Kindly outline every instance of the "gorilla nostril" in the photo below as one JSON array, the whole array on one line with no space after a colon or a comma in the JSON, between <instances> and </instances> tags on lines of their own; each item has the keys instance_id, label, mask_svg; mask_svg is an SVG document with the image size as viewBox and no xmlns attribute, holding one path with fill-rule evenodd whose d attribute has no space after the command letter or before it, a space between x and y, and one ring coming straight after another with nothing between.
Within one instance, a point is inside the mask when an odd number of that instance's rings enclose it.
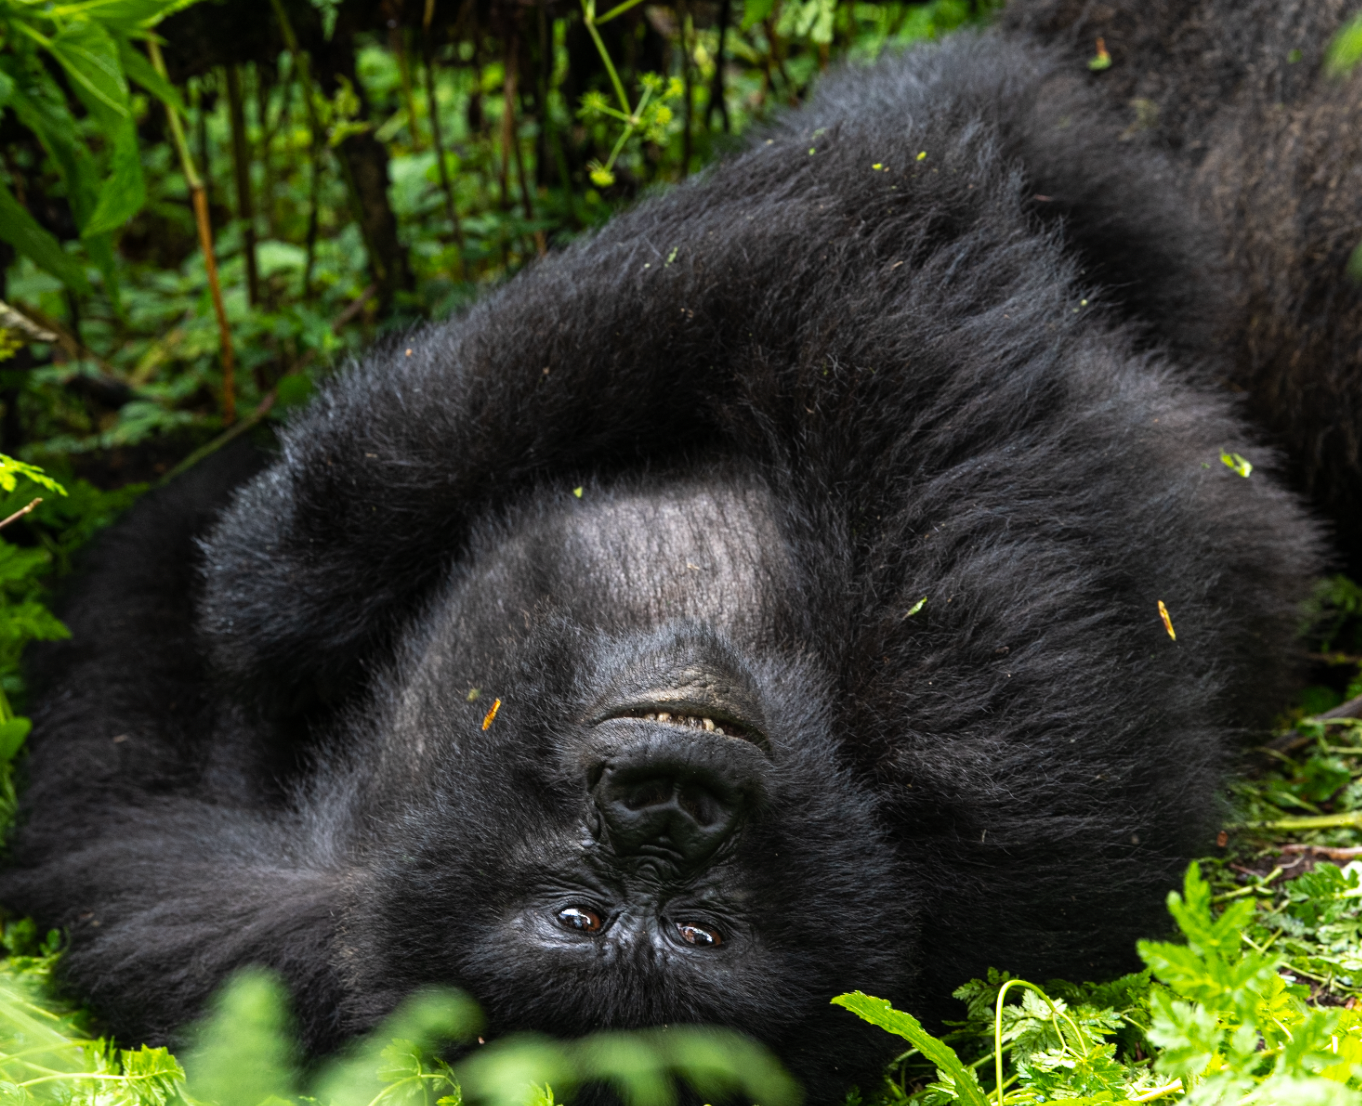
<instances>
[{"instance_id":1,"label":"gorilla nostril","mask_svg":"<svg viewBox=\"0 0 1362 1106\"><path fill-rule=\"evenodd\" d=\"M671 780L656 779L647 781L628 789L619 798L630 811L637 811L653 806L658 806L666 803L671 799L674 786Z\"/></svg>"},{"instance_id":2,"label":"gorilla nostril","mask_svg":"<svg viewBox=\"0 0 1362 1106\"><path fill-rule=\"evenodd\" d=\"M724 808L714 796L704 788L691 782L680 786L677 798L679 807L688 814L702 827L708 827L721 819L725 813Z\"/></svg>"}]
</instances>

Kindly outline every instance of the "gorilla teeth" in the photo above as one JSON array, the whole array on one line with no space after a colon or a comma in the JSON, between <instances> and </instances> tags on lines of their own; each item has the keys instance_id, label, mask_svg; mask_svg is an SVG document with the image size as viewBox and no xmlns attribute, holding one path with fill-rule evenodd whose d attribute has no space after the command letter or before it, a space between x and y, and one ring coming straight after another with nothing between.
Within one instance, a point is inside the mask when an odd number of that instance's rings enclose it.
<instances>
[{"instance_id":1,"label":"gorilla teeth","mask_svg":"<svg viewBox=\"0 0 1362 1106\"><path fill-rule=\"evenodd\" d=\"M720 735L729 736L729 731L721 724L717 724L711 718L682 714L674 714L667 712L649 712L642 716L645 720L712 732ZM730 729L737 735L737 728L730 725Z\"/></svg>"}]
</instances>

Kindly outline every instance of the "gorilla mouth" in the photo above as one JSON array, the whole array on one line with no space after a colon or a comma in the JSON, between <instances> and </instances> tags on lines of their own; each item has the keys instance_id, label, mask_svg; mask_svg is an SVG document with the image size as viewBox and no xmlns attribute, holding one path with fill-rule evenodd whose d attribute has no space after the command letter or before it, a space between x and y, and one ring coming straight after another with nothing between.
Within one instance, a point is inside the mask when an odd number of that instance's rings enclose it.
<instances>
[{"instance_id":1,"label":"gorilla mouth","mask_svg":"<svg viewBox=\"0 0 1362 1106\"><path fill-rule=\"evenodd\" d=\"M691 729L747 740L755 744L762 744L762 739L747 727L728 718L721 717L716 719L698 712L689 713L676 709L665 710L658 708L636 707L611 715L610 718L636 718L651 722Z\"/></svg>"},{"instance_id":2,"label":"gorilla mouth","mask_svg":"<svg viewBox=\"0 0 1362 1106\"><path fill-rule=\"evenodd\" d=\"M683 647L675 652L646 662L614 685L588 720L592 726L615 720L633 720L701 734L734 739L758 746L769 755L769 743L763 729L760 699L748 681L717 657L705 655L707 650Z\"/></svg>"}]
</instances>

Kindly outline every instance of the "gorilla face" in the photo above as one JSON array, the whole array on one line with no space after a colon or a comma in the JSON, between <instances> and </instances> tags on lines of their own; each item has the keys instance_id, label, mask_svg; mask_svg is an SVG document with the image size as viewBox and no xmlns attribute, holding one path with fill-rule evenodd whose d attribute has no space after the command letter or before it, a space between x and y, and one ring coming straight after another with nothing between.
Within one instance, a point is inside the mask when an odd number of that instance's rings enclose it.
<instances>
[{"instance_id":1,"label":"gorilla face","mask_svg":"<svg viewBox=\"0 0 1362 1106\"><path fill-rule=\"evenodd\" d=\"M784 631L800 583L775 522L770 495L754 481L708 475L659 487L591 488L580 502L565 492L483 535L480 551L434 604L380 694L387 707L349 772L347 812L326 822L353 827L352 848L366 855L344 951L364 1006L350 1015L365 1022L420 982L457 980L483 1002L494 1028L532 1028L555 1033L675 1023L742 1025L775 1045L813 1034L838 1038L847 1066L880 1054L826 999L852 985L908 996L915 909L866 792L840 762L827 701L828 678Z\"/></svg>"}]
</instances>

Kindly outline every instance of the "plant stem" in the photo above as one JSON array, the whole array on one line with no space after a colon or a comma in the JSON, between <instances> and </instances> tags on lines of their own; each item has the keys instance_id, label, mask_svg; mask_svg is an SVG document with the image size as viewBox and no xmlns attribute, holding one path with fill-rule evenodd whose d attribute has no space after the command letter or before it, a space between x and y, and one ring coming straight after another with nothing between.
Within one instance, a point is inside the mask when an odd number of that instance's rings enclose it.
<instances>
[{"instance_id":1,"label":"plant stem","mask_svg":"<svg viewBox=\"0 0 1362 1106\"><path fill-rule=\"evenodd\" d=\"M595 15L595 0L582 0L584 23L591 36L610 78L622 110L628 117L633 115L624 87L597 29L597 21ZM609 19L620 12L621 8L614 9L604 18Z\"/></svg>"},{"instance_id":2,"label":"plant stem","mask_svg":"<svg viewBox=\"0 0 1362 1106\"><path fill-rule=\"evenodd\" d=\"M248 303L255 307L260 301L259 276L256 255L254 214L250 178L250 154L245 119L240 70L236 65L225 66L238 216L243 225L243 244L246 266Z\"/></svg>"},{"instance_id":3,"label":"plant stem","mask_svg":"<svg viewBox=\"0 0 1362 1106\"><path fill-rule=\"evenodd\" d=\"M1362 810L1344 813L1290 818L1266 821L1243 823L1233 828L1279 830L1284 831L1339 828L1353 828L1362 827Z\"/></svg>"},{"instance_id":4,"label":"plant stem","mask_svg":"<svg viewBox=\"0 0 1362 1106\"><path fill-rule=\"evenodd\" d=\"M26 505L0 521L0 529L2 529L33 510L43 501L43 497L37 497Z\"/></svg>"},{"instance_id":5,"label":"plant stem","mask_svg":"<svg viewBox=\"0 0 1362 1106\"><path fill-rule=\"evenodd\" d=\"M177 112L168 102L166 108L173 140L189 188L212 301L218 325L223 369L223 418L230 425L235 419L234 350L218 275L205 187L196 170ZM154 35L148 34L147 47L154 68L161 77L166 78L166 70L159 45Z\"/></svg>"},{"instance_id":6,"label":"plant stem","mask_svg":"<svg viewBox=\"0 0 1362 1106\"><path fill-rule=\"evenodd\" d=\"M389 36L389 46L397 61L411 146L415 150L420 150L424 145L423 137L418 128L416 107L406 47L405 29L399 26L391 28Z\"/></svg>"},{"instance_id":7,"label":"plant stem","mask_svg":"<svg viewBox=\"0 0 1362 1106\"><path fill-rule=\"evenodd\" d=\"M430 32L434 11L434 0L427 0L423 21L423 50L428 113L432 135L432 140L445 207L458 248L457 278L462 281L467 279L464 255L465 245L462 227L457 211L452 182L449 175L441 131L436 87L434 50L430 40Z\"/></svg>"},{"instance_id":8,"label":"plant stem","mask_svg":"<svg viewBox=\"0 0 1362 1106\"><path fill-rule=\"evenodd\" d=\"M714 111L717 109L720 113L724 134L730 133L731 127L729 113L727 106L724 78L724 59L728 26L731 21L732 0L722 0L719 16L719 36L715 61L715 70L705 114L705 127L709 129Z\"/></svg>"}]
</instances>

